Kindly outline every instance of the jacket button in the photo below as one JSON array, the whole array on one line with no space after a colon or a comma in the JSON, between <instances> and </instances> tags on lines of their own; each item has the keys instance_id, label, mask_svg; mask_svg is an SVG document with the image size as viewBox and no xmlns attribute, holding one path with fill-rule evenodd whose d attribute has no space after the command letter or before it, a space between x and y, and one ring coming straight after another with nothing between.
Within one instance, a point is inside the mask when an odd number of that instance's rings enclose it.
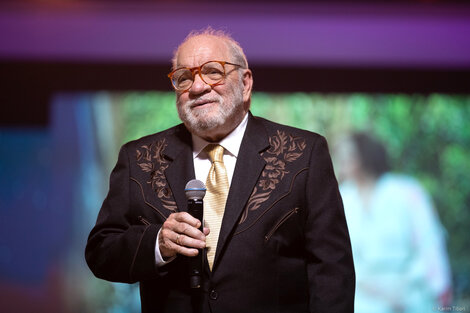
<instances>
[{"instance_id":1,"label":"jacket button","mask_svg":"<svg viewBox=\"0 0 470 313\"><path fill-rule=\"evenodd\" d=\"M213 300L216 300L218 298L218 294L215 290L211 290L210 294L210 298Z\"/></svg>"}]
</instances>

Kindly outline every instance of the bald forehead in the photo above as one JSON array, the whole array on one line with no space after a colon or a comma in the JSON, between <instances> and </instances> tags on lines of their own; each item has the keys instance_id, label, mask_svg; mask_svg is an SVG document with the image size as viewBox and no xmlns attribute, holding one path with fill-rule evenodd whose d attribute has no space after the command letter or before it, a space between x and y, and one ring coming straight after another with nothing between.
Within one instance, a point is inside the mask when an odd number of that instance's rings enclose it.
<instances>
[{"instance_id":1,"label":"bald forehead","mask_svg":"<svg viewBox=\"0 0 470 313\"><path fill-rule=\"evenodd\" d=\"M197 66L203 63L211 60L226 61L230 61L231 58L229 45L226 39L215 36L207 35L198 35L190 38L181 44L178 49L176 55L176 62L175 67L187 66L188 67Z\"/></svg>"}]
</instances>

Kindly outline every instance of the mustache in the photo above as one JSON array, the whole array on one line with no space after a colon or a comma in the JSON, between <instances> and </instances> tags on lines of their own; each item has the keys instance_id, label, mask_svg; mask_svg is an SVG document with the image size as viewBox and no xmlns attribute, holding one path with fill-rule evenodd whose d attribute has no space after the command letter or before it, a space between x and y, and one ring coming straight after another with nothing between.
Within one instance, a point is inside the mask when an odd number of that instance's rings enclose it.
<instances>
[{"instance_id":1,"label":"mustache","mask_svg":"<svg viewBox=\"0 0 470 313\"><path fill-rule=\"evenodd\" d=\"M187 105L192 108L193 107L202 105L208 103L215 102L220 103L220 99L221 98L212 96L213 97L203 97L194 99L187 101Z\"/></svg>"}]
</instances>

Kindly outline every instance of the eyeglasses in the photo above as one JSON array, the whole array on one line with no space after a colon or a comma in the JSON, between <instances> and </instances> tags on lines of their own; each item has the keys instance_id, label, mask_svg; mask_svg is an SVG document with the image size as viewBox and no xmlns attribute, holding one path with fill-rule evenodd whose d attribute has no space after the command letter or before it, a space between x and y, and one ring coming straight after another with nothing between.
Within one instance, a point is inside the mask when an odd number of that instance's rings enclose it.
<instances>
[{"instance_id":1,"label":"eyeglasses","mask_svg":"<svg viewBox=\"0 0 470 313\"><path fill-rule=\"evenodd\" d=\"M222 84L222 82L226 76L226 72L225 65L227 64L239 67L243 67L240 65L223 61L209 61L199 66L190 68L184 67L179 68L174 70L168 74L174 88L178 91L184 92L189 90L194 82L195 78L195 73L197 71L202 81L211 86L212 87Z\"/></svg>"}]
</instances>

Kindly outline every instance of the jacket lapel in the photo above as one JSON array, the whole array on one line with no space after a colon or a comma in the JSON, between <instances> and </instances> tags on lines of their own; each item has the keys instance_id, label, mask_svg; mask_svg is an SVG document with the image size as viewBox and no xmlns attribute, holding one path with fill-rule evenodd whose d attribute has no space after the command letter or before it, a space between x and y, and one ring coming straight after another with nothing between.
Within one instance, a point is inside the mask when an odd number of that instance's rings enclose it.
<instances>
[{"instance_id":1,"label":"jacket lapel","mask_svg":"<svg viewBox=\"0 0 470 313\"><path fill-rule=\"evenodd\" d=\"M169 187L173 194L176 202L178 211L187 211L187 201L184 190L187 182L195 177L194 166L192 152L192 142L191 135L182 123L176 129L174 137L169 138L169 143L164 152L165 155L171 162L167 169L165 170L165 174Z\"/></svg>"},{"instance_id":2,"label":"jacket lapel","mask_svg":"<svg viewBox=\"0 0 470 313\"><path fill-rule=\"evenodd\" d=\"M230 234L238 221L241 214L252 192L258 181L260 175L267 162L261 157L260 153L269 147L269 143L266 130L259 120L258 120L249 113L249 121L242 141L227 200L225 211L219 236L213 270L215 269L218 260Z\"/></svg>"}]
</instances>

